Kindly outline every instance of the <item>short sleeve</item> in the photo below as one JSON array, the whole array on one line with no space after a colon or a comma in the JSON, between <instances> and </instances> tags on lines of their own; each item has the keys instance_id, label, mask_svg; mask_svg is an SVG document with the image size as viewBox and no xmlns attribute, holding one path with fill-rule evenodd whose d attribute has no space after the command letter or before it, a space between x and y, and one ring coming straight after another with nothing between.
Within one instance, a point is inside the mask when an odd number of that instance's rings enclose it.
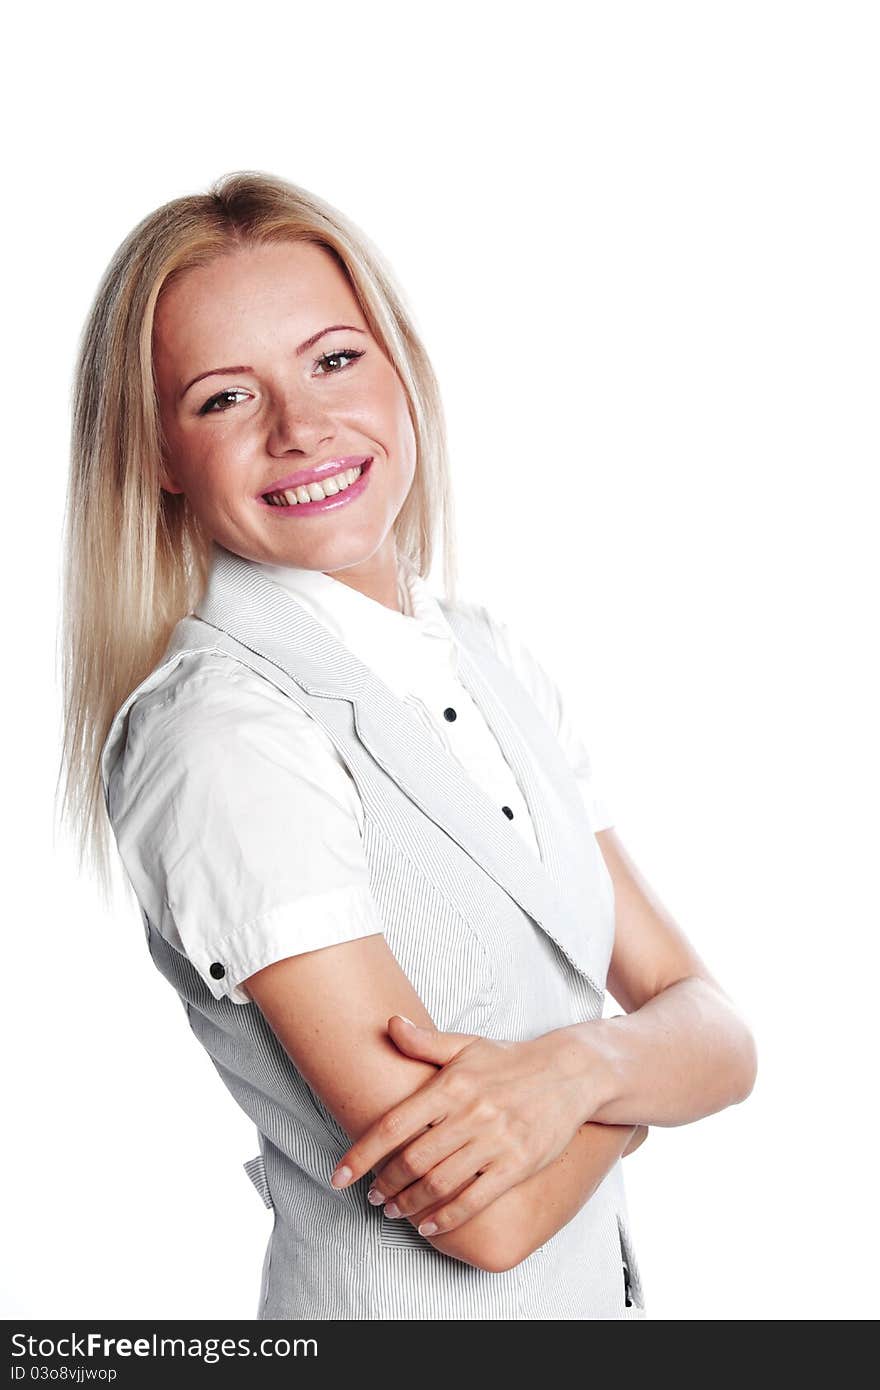
<instances>
[{"instance_id":1,"label":"short sleeve","mask_svg":"<svg viewBox=\"0 0 880 1390\"><path fill-rule=\"evenodd\" d=\"M590 753L558 687L538 660L509 623L490 613L484 605L479 607L495 652L517 675L556 734L569 765L574 773L593 832L611 827L614 823L613 812L603 787L595 777Z\"/></svg>"},{"instance_id":2,"label":"short sleeve","mask_svg":"<svg viewBox=\"0 0 880 1390\"><path fill-rule=\"evenodd\" d=\"M252 1002L240 984L256 971L279 959L384 931L370 886L362 836L362 809L354 783L328 736L305 710L257 674L221 655L206 667L179 671L169 688L161 687L131 709L124 747L110 778L108 808L120 855L140 903L163 936L186 954L213 995L244 1005Z\"/></svg>"}]
</instances>

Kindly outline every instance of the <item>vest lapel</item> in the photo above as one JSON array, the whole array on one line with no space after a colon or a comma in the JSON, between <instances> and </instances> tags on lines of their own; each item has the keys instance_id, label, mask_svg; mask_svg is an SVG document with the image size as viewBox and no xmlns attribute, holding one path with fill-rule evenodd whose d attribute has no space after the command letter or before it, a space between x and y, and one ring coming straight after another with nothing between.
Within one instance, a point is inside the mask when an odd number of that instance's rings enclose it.
<instances>
[{"instance_id":1,"label":"vest lapel","mask_svg":"<svg viewBox=\"0 0 880 1390\"><path fill-rule=\"evenodd\" d=\"M580 853L572 838L573 827L565 817L558 823L545 808L545 787L516 723L524 710L512 708L480 671L487 654L467 649L468 630L451 608L443 608L458 639L460 677L494 733L522 789L532 815L541 861L532 853L502 811L447 750L437 742L406 703L295 599L270 581L245 559L216 544L208 582L194 615L233 639L239 658L259 671L263 661L275 669L268 676L284 690L285 677L310 695L351 702L357 736L372 757L416 805L444 831L538 924L601 995L611 946L605 926L607 902L593 857L600 854L588 827Z\"/></svg>"}]
</instances>

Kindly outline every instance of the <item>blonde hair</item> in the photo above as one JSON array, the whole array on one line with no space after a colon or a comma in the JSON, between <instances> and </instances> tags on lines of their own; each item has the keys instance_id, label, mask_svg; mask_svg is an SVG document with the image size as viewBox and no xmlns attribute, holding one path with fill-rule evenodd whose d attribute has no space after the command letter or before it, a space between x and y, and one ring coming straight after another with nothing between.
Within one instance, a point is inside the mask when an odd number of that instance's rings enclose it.
<instances>
[{"instance_id":1,"label":"blonde hair","mask_svg":"<svg viewBox=\"0 0 880 1390\"><path fill-rule=\"evenodd\" d=\"M417 448L414 482L394 526L397 548L426 577L432 565L435 522L442 535L445 593L454 601L456 582L452 506L444 417L436 378L402 293L381 254L360 229L318 196L270 174L245 170L221 177L206 193L175 198L145 217L123 240L103 275L81 335L73 385L70 461L62 570L62 619L63 747L59 780L65 779L60 815L74 834L80 865L93 871L105 903L111 894L110 833L101 780L100 756L115 712L160 659L175 623L197 605L207 579L211 542L183 495L163 491L159 482L163 443L153 369L152 338L156 306L163 289L190 269L243 246L289 240L313 242L329 250L345 272L371 332L396 369L408 401Z\"/></svg>"}]
</instances>

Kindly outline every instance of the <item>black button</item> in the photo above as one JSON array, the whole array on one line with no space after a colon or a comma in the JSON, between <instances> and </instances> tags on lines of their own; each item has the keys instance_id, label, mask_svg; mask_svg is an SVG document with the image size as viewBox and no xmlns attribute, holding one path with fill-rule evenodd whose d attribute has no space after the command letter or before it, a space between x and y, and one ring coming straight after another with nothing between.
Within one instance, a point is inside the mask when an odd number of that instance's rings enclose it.
<instances>
[{"instance_id":1,"label":"black button","mask_svg":"<svg viewBox=\"0 0 880 1390\"><path fill-rule=\"evenodd\" d=\"M502 810L507 817L512 820L514 814L512 810L508 805L502 806Z\"/></svg>"},{"instance_id":2,"label":"black button","mask_svg":"<svg viewBox=\"0 0 880 1390\"><path fill-rule=\"evenodd\" d=\"M220 979L225 976L225 968L222 963L215 962L210 965L210 973L213 978Z\"/></svg>"},{"instance_id":3,"label":"black button","mask_svg":"<svg viewBox=\"0 0 880 1390\"><path fill-rule=\"evenodd\" d=\"M455 709L451 707L447 707L444 711L444 717L447 721L452 722L458 717Z\"/></svg>"}]
</instances>

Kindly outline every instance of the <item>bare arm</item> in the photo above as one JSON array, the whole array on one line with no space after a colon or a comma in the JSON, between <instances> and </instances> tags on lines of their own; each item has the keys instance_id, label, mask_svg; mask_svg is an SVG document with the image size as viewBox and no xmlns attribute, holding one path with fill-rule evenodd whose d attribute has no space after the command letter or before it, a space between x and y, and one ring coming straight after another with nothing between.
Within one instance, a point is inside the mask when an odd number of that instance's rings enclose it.
<instances>
[{"instance_id":1,"label":"bare arm","mask_svg":"<svg viewBox=\"0 0 880 1390\"><path fill-rule=\"evenodd\" d=\"M487 1242L495 1253L491 1268L496 1271L513 1268L565 1226L591 1197L601 1181L619 1159L639 1147L648 1133L647 1127L587 1122L581 1126L564 1152L538 1173L507 1191L482 1212L450 1233L430 1237L432 1244L449 1254L458 1254L456 1239L465 1231L470 1239L479 1239L481 1229L485 1229ZM433 1204L407 1218L416 1226L431 1216Z\"/></svg>"},{"instance_id":2,"label":"bare arm","mask_svg":"<svg viewBox=\"0 0 880 1390\"><path fill-rule=\"evenodd\" d=\"M355 1138L437 1072L435 1065L406 1057L396 1048L386 1032L388 1016L396 1011L431 1027L431 1019L383 937L377 934L286 958L253 974L244 985L296 1066L339 1124ZM567 1223L634 1138L634 1124L582 1124L563 1153L538 1174L512 1188L472 1218L448 1233L425 1237L437 1248L471 1265L493 1271L510 1268ZM428 1208L410 1220L418 1226Z\"/></svg>"},{"instance_id":3,"label":"bare arm","mask_svg":"<svg viewBox=\"0 0 880 1390\"><path fill-rule=\"evenodd\" d=\"M572 1089L571 1109L578 1141L598 1123L611 1125L682 1124L743 1100L751 1091L757 1067L753 1036L687 940L643 880L611 829L596 834L615 886L615 942L608 975L608 989L630 1014L561 1027L541 1039L548 1079L557 1087L561 1076ZM473 1196L479 1181L435 1203L429 1211L439 1230L430 1237L435 1244L483 1216L490 1224L496 1220L506 1199L523 1202L516 1220L506 1222L509 1242L522 1258L548 1238L543 1218L553 1211L557 1230L591 1194L589 1158L581 1162L579 1143L571 1142L556 1161L525 1168L521 1156L512 1153L508 1168L528 1174L483 1205ZM386 1161L395 1127L404 1118L391 1113L346 1156L357 1176L374 1163L390 1169L381 1186L386 1195L407 1188L396 1201L406 1215L422 1215L433 1167L441 1162L441 1127L431 1130L431 1139ZM493 1086L494 1075L475 1064L470 1081L451 1097L462 1113ZM411 1120L426 1109L417 1099L402 1103ZM438 1051L427 1038L425 1056L435 1056ZM495 1064L504 1080L505 1058ZM516 1107L517 1093L513 1086L509 1104Z\"/></svg>"},{"instance_id":4,"label":"bare arm","mask_svg":"<svg viewBox=\"0 0 880 1390\"><path fill-rule=\"evenodd\" d=\"M605 1069L606 1100L591 1115L601 1122L673 1126L688 1123L744 1100L751 1092L757 1072L756 1046L751 1032L693 947L639 874L613 830L596 834L616 890L616 937L608 978L608 989L628 1012L570 1028L573 1066L584 1066L584 1075L597 1066Z\"/></svg>"}]
</instances>

